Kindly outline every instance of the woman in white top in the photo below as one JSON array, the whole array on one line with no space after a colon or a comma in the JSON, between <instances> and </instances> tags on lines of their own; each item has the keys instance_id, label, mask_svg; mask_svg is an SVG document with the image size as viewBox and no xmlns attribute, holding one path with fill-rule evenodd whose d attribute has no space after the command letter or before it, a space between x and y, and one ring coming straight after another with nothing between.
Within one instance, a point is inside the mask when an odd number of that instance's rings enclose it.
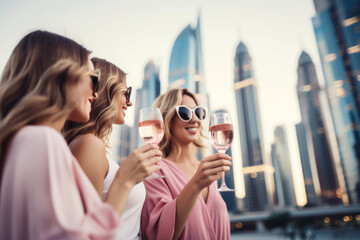
<instances>
[{"instance_id":1,"label":"woman in white top","mask_svg":"<svg viewBox=\"0 0 360 240\"><path fill-rule=\"evenodd\" d=\"M108 147L108 139L112 129L112 124L124 124L125 112L132 104L130 100L131 88L126 86L126 75L121 69L103 59L91 58L94 68L100 70L101 74L98 94L98 98L92 103L92 109L89 122L80 124L73 122L67 122L63 130L63 135L69 144L70 148L88 177L95 187L100 197L104 199L119 167L106 153L106 147ZM142 180L161 167L154 164L161 159L162 154L156 145L147 144L131 152L128 158L124 159L119 170L121 178L132 183L124 190L124 194L118 201L126 201L124 209L121 215L120 224L117 236L118 239L140 239L140 217L142 208L145 198L145 190Z\"/></svg>"}]
</instances>

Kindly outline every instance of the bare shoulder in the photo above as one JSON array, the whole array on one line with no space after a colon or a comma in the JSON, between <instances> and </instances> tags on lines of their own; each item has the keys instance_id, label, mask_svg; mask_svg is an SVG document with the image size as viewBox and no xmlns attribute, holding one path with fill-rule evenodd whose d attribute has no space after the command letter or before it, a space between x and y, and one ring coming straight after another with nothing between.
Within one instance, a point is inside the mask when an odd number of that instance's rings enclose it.
<instances>
[{"instance_id":1,"label":"bare shoulder","mask_svg":"<svg viewBox=\"0 0 360 240\"><path fill-rule=\"evenodd\" d=\"M102 140L97 137L93 134L85 134L77 137L69 144L70 149L73 150L81 150L93 152L99 152L99 151L105 154L106 153L106 149L104 144Z\"/></svg>"},{"instance_id":2,"label":"bare shoulder","mask_svg":"<svg viewBox=\"0 0 360 240\"><path fill-rule=\"evenodd\" d=\"M106 149L104 144L102 140L97 137L93 134L86 134L79 136L72 141L69 145L70 149L79 162L82 167L85 171L93 169L106 174L108 167L108 163L106 157Z\"/></svg>"}]
</instances>

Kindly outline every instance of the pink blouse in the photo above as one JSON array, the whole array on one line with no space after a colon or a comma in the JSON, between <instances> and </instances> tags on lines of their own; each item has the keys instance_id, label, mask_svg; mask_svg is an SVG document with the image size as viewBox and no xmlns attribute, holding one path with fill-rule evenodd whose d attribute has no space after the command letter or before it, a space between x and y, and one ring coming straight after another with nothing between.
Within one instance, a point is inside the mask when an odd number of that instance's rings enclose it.
<instances>
[{"instance_id":1,"label":"pink blouse","mask_svg":"<svg viewBox=\"0 0 360 240\"><path fill-rule=\"evenodd\" d=\"M144 181L146 189L146 199L143 207L141 223L142 239L156 239L167 240L172 239L175 225L176 207L176 199L188 181L188 178L175 163L164 158L160 163L162 167L160 171L167 178L152 179ZM207 202L205 202L202 194L200 194L196 203L191 212L179 239L186 239L219 240L217 239L225 240L230 239L230 222L225 203L218 192L209 190ZM216 182L211 184L210 189L217 188Z\"/></svg>"},{"instance_id":2,"label":"pink blouse","mask_svg":"<svg viewBox=\"0 0 360 240\"><path fill-rule=\"evenodd\" d=\"M119 217L116 211L108 204L102 202L93 186L84 173L75 158L71 153L63 137L55 130L49 127L41 126L25 126L13 138L8 151L1 184L0 201L0 239L12 239L16 240L31 239L37 240L50 239L114 239L119 223Z\"/></svg>"}]
</instances>

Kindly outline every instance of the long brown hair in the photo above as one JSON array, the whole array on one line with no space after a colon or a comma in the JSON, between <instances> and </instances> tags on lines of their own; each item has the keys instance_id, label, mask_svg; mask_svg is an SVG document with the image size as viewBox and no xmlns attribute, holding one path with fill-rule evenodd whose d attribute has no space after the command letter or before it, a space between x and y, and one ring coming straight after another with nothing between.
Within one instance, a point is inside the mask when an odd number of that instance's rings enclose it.
<instances>
[{"instance_id":1,"label":"long brown hair","mask_svg":"<svg viewBox=\"0 0 360 240\"><path fill-rule=\"evenodd\" d=\"M0 87L0 178L5 165L5 158L6 150L11 139L16 132L24 126L36 123L46 119L50 121L54 121L68 113L70 108L66 98L67 89L74 84L88 71L88 67L87 63L90 52L74 41L62 36L52 33L38 30L27 34L17 45L13 51L6 65L1 78Z\"/></svg>"},{"instance_id":2,"label":"long brown hair","mask_svg":"<svg viewBox=\"0 0 360 240\"><path fill-rule=\"evenodd\" d=\"M70 143L75 138L80 135L92 132L95 132L95 136L103 140L106 145L108 145L108 139L112 129L112 125L116 120L118 113L116 109L112 103L116 95L125 87L126 75L121 69L104 59L92 58L91 60L93 63L95 69L99 69L101 73L101 77L99 87L98 96L92 104L92 110L90 114L90 120L86 123L77 123L69 121L66 122L62 132L67 142Z\"/></svg>"},{"instance_id":3,"label":"long brown hair","mask_svg":"<svg viewBox=\"0 0 360 240\"><path fill-rule=\"evenodd\" d=\"M162 114L164 120L165 132L164 137L159 144L159 148L163 153L166 158L172 151L176 151L177 155L180 156L181 150L178 142L171 133L172 121L173 118L176 114L175 106L180 105L182 101L184 94L190 97L194 100L196 105L199 105L198 101L195 95L191 92L185 88L180 89L176 88L168 91L157 98L152 106L159 108ZM194 143L196 147L203 148L207 147L202 143L202 138L206 136L203 135L203 127L201 123L200 128L201 137Z\"/></svg>"}]
</instances>

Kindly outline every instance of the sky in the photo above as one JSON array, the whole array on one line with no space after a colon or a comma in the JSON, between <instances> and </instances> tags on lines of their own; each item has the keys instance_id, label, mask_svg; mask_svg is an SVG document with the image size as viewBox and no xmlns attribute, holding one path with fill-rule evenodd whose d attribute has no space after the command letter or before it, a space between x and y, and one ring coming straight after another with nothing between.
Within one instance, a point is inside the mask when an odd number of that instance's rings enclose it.
<instances>
[{"instance_id":1,"label":"sky","mask_svg":"<svg viewBox=\"0 0 360 240\"><path fill-rule=\"evenodd\" d=\"M219 108L228 109L236 122L234 90L233 92L235 50L240 41L244 42L251 56L258 88L259 103L266 157L270 158L270 146L274 139L274 128L278 125L284 125L287 131L298 204L304 204L299 158L295 129L294 125L301 120L296 92L297 72L297 62L303 49L311 56L316 67L320 83L323 83L319 58L311 20L315 13L313 0L206 0L151 0L138 0L126 1L120 0L88 1L72 0L55 1L47 0L1 0L0 5L0 71L2 71L14 47L24 35L33 30L40 29L57 33L75 40L93 52L93 56L104 58L114 63L127 73L127 83L135 89L142 86L145 65L152 59L159 68L162 93L166 91L170 55L172 46L179 33L189 24L195 26L198 15L201 14L201 28L206 89L210 96L210 105L214 111ZM126 123L133 126L134 110L129 108ZM235 136L234 144L238 144L238 137Z\"/></svg>"}]
</instances>

